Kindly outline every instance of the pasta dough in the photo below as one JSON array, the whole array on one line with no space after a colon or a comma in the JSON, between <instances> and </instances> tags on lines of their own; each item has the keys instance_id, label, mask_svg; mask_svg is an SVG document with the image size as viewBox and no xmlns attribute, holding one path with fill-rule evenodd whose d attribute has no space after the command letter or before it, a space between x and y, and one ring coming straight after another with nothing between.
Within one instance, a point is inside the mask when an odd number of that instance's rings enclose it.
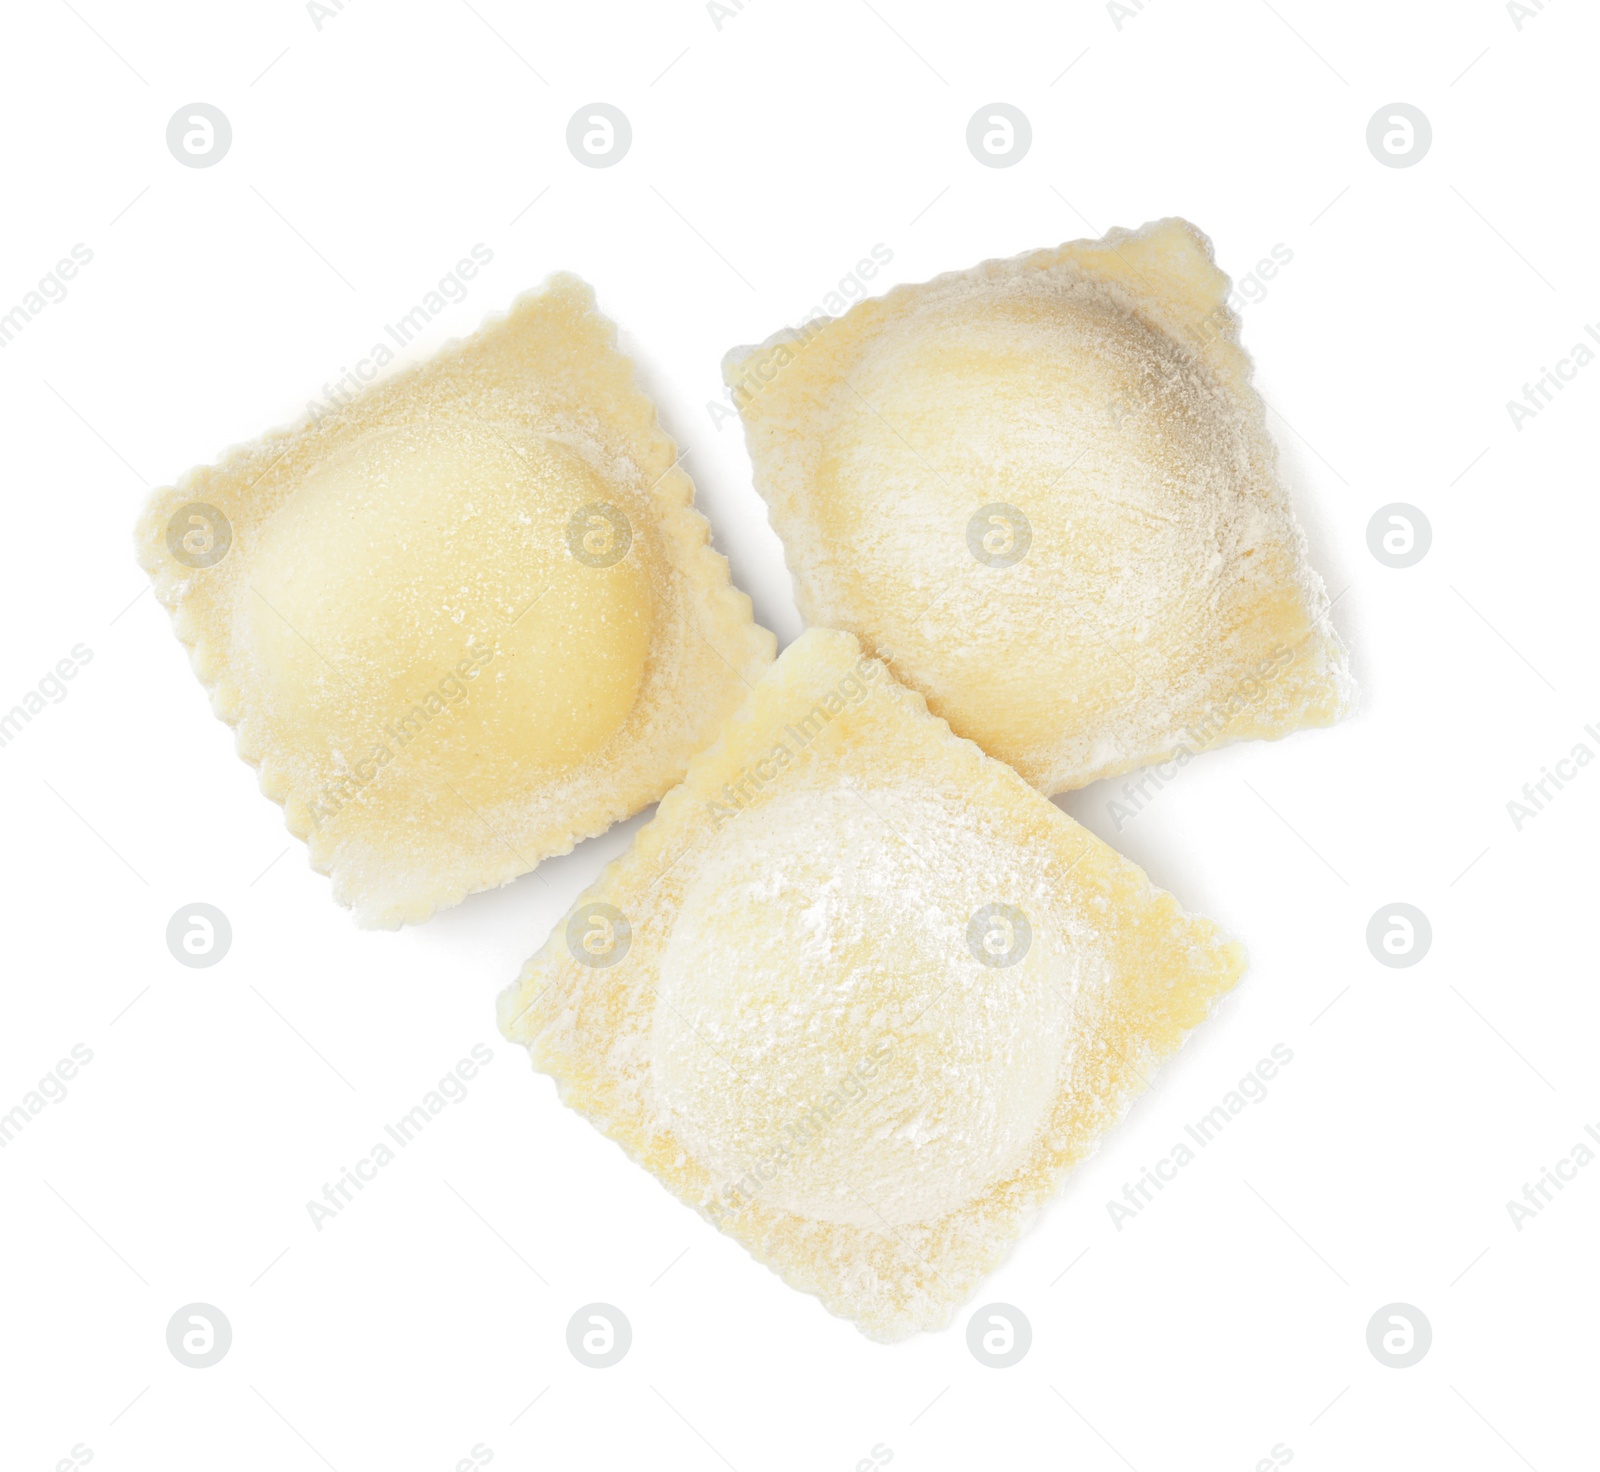
<instances>
[{"instance_id":1,"label":"pasta dough","mask_svg":"<svg viewBox=\"0 0 1600 1472\"><path fill-rule=\"evenodd\" d=\"M237 745L343 902L368 926L417 921L477 890L505 883L662 796L772 658L773 636L757 627L692 503L692 486L584 283L558 276L476 333L329 414L265 436L154 494L137 528L138 553L221 718L237 728Z\"/></svg>"},{"instance_id":2,"label":"pasta dough","mask_svg":"<svg viewBox=\"0 0 1600 1472\"><path fill-rule=\"evenodd\" d=\"M850 629L928 699L930 708L1047 794L1241 737L1274 737L1339 718L1354 699L1344 651L1328 620L1328 601L1275 472L1275 453L1209 242L1187 222L1170 220L897 288L846 313L729 353L723 372L744 419L756 480L785 549L807 622Z\"/></svg>"},{"instance_id":3,"label":"pasta dough","mask_svg":"<svg viewBox=\"0 0 1600 1472\"><path fill-rule=\"evenodd\" d=\"M1243 970L1241 950L969 741L958 738L847 633L813 628L787 649L708 750L500 999L501 1026L556 1083L563 1099L786 1280L881 1340L943 1325L1147 1079Z\"/></svg>"}]
</instances>

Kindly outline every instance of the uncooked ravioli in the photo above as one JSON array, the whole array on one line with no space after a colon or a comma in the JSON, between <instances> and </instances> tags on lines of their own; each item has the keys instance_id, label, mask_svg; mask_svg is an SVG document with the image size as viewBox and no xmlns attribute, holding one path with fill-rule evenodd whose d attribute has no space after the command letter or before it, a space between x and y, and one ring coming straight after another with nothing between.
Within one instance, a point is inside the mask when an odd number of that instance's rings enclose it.
<instances>
[{"instance_id":1,"label":"uncooked ravioli","mask_svg":"<svg viewBox=\"0 0 1600 1472\"><path fill-rule=\"evenodd\" d=\"M1170 220L909 285L728 356L724 373L744 420L756 480L784 546L807 622L851 630L926 697L932 710L1050 794L1180 753L1335 721L1354 699L1345 654L1275 469L1275 453L1208 241L1188 223Z\"/></svg>"},{"instance_id":2,"label":"uncooked ravioli","mask_svg":"<svg viewBox=\"0 0 1600 1472\"><path fill-rule=\"evenodd\" d=\"M501 1000L501 1029L555 1079L562 1098L785 1280L881 1340L942 1326L1164 1060L1242 971L1241 950L972 743L957 737L847 633L813 628L788 648L632 844L580 900Z\"/></svg>"},{"instance_id":3,"label":"uncooked ravioli","mask_svg":"<svg viewBox=\"0 0 1600 1472\"><path fill-rule=\"evenodd\" d=\"M669 441L583 282L560 276L470 337L319 419L268 435L154 494L138 526L138 552L221 717L236 727L238 747L342 901L367 925L399 925L514 877L660 797L772 658L772 636L752 623L749 599L733 588Z\"/></svg>"}]
</instances>

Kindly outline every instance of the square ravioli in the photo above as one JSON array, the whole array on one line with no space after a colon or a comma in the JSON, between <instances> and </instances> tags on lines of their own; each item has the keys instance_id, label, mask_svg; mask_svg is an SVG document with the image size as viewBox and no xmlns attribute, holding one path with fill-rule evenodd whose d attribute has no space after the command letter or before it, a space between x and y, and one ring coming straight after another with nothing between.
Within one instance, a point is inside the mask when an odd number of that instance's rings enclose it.
<instances>
[{"instance_id":1,"label":"square ravioli","mask_svg":"<svg viewBox=\"0 0 1600 1472\"><path fill-rule=\"evenodd\" d=\"M956 736L847 633L813 628L787 649L623 856L606 869L500 999L501 1030L554 1079L563 1100L785 1280L881 1341L943 1326L1182 1039L1243 971L1242 950L972 743Z\"/></svg>"},{"instance_id":2,"label":"square ravioli","mask_svg":"<svg viewBox=\"0 0 1600 1472\"><path fill-rule=\"evenodd\" d=\"M733 587L674 449L585 283L559 275L466 338L325 414L268 434L153 494L136 529L137 552L220 718L236 729L237 747L341 901L369 927L419 921L475 891L504 884L656 800L682 777L690 755L708 740L773 658L773 636L753 623L750 599Z\"/></svg>"},{"instance_id":3,"label":"square ravioli","mask_svg":"<svg viewBox=\"0 0 1600 1472\"><path fill-rule=\"evenodd\" d=\"M1354 700L1345 652L1328 619L1329 603L1276 474L1276 454L1208 239L1185 221L1169 220L892 289L889 294L727 355L723 374L743 418L756 481L784 547L806 621L851 630L874 652L892 651L895 674L924 694L932 710L1047 794L1244 737L1271 737L1338 719Z\"/></svg>"}]
</instances>

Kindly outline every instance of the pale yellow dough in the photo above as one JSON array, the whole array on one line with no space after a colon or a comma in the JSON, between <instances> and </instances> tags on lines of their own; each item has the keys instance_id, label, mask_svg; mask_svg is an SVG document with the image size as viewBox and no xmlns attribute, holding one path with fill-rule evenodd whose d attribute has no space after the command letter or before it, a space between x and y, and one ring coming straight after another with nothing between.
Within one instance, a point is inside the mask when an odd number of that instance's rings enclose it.
<instances>
[{"instance_id":1,"label":"pale yellow dough","mask_svg":"<svg viewBox=\"0 0 1600 1472\"><path fill-rule=\"evenodd\" d=\"M847 633L814 628L789 647L686 777L500 998L501 1027L555 1081L563 1099L789 1283L880 1340L939 1327L1004 1255L1039 1209L1242 970L1242 951L972 743L957 737Z\"/></svg>"},{"instance_id":2,"label":"pale yellow dough","mask_svg":"<svg viewBox=\"0 0 1600 1472\"><path fill-rule=\"evenodd\" d=\"M784 545L807 622L851 630L927 698L930 708L1048 795L1180 753L1332 722L1350 708L1354 694L1344 650L1328 619L1328 602L1275 471L1275 452L1208 240L1185 221L1168 220L910 285L727 356L723 372L744 419L756 482Z\"/></svg>"},{"instance_id":3,"label":"pale yellow dough","mask_svg":"<svg viewBox=\"0 0 1600 1472\"><path fill-rule=\"evenodd\" d=\"M758 627L692 503L693 487L585 283L560 275L434 358L369 389L337 411L264 436L153 495L137 527L138 554L221 718L237 729L237 746L335 891L366 925L395 926L512 879L662 796L773 658L773 636Z\"/></svg>"}]
</instances>

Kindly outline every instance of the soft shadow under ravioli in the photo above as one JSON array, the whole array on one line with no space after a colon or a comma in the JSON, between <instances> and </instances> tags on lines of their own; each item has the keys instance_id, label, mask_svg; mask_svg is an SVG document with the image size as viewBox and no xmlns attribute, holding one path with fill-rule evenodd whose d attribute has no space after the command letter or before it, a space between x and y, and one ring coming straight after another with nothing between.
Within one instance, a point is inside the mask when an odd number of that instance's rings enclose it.
<instances>
[{"instance_id":1,"label":"soft shadow under ravioli","mask_svg":"<svg viewBox=\"0 0 1600 1472\"><path fill-rule=\"evenodd\" d=\"M880 1340L938 1327L1005 1254L1036 1212L1243 969L1241 950L969 741L958 738L847 633L813 628L787 650L621 858L608 868L500 999L501 1026L557 1084L563 1099L784 1279Z\"/></svg>"},{"instance_id":2,"label":"soft shadow under ravioli","mask_svg":"<svg viewBox=\"0 0 1600 1472\"><path fill-rule=\"evenodd\" d=\"M758 489L767 500L808 622L851 630L926 696L933 711L1049 794L1176 754L1336 721L1354 699L1343 648L1327 619L1328 601L1276 474L1275 453L1209 242L1187 222L1170 220L909 285L728 356L723 371L743 416Z\"/></svg>"},{"instance_id":3,"label":"soft shadow under ravioli","mask_svg":"<svg viewBox=\"0 0 1600 1472\"><path fill-rule=\"evenodd\" d=\"M660 797L772 658L772 636L752 623L749 599L732 587L668 439L583 282L559 276L466 339L325 416L270 435L154 494L137 528L138 554L214 702L319 869L365 925L416 921L474 891L504 883Z\"/></svg>"}]
</instances>

